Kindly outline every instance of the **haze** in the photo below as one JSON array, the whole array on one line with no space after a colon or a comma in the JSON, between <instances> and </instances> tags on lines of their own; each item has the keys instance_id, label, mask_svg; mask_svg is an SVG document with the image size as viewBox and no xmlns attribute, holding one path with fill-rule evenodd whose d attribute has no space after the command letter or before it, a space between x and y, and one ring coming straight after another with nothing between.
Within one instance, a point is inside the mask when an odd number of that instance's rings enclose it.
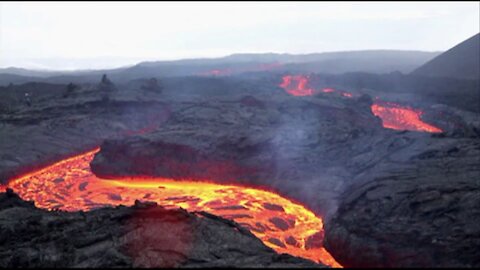
<instances>
[{"instance_id":1,"label":"haze","mask_svg":"<svg viewBox=\"0 0 480 270\"><path fill-rule=\"evenodd\" d=\"M0 2L0 67L15 67L62 70L110 68L134 64L140 61L165 60L202 57L218 57L236 53L303 53L376 49L443 51L479 32L479 2L403 2L387 3L359 2L205 2L201 3L195 2L93 2L69 3L45 2L41 3L25 2Z\"/></svg>"}]
</instances>

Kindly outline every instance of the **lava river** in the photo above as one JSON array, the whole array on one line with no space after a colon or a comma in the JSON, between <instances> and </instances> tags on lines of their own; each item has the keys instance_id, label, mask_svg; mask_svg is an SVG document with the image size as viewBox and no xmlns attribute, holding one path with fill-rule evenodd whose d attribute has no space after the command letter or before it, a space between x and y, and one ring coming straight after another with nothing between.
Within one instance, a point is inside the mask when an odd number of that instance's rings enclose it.
<instances>
[{"instance_id":1,"label":"lava river","mask_svg":"<svg viewBox=\"0 0 480 270\"><path fill-rule=\"evenodd\" d=\"M421 116L423 113L423 111L394 103L390 102L375 102L371 107L373 114L381 118L384 127L397 130L408 130L428 132L433 133L437 133L442 132L442 130L421 120Z\"/></svg>"},{"instance_id":2,"label":"lava river","mask_svg":"<svg viewBox=\"0 0 480 270\"><path fill-rule=\"evenodd\" d=\"M443 132L440 128L434 126L424 122L421 120L422 110L412 108L391 102L377 101L371 106L371 110L374 115L381 118L383 127L386 128L398 130L408 130L435 133ZM321 93L340 93L343 97L352 98L354 94L330 88L316 89L308 86L309 81L309 76L299 75L287 75L282 77L282 82L278 85L281 87L288 93L295 96L310 96Z\"/></svg>"},{"instance_id":3,"label":"lava river","mask_svg":"<svg viewBox=\"0 0 480 270\"><path fill-rule=\"evenodd\" d=\"M322 246L323 234L323 220L301 205L280 196L272 192L246 187L216 184L206 182L176 181L169 179L125 179L109 180L98 178L91 172L89 164L98 148L89 152L60 161L52 165L10 181L7 186L12 189L25 200L33 200L36 206L51 210L56 209L68 211L89 210L100 207L116 205L133 205L136 199L144 201L155 201L161 206L175 208L181 207L190 211L205 211L233 220L247 228L267 245L280 253L288 253L292 255L306 258L335 267L341 267Z\"/></svg>"}]
</instances>

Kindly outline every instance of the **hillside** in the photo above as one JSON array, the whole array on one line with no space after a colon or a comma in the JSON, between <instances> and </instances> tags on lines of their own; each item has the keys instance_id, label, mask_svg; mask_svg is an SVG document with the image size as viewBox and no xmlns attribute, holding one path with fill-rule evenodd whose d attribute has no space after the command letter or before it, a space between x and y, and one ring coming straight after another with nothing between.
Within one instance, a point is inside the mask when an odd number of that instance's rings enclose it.
<instances>
[{"instance_id":1,"label":"hillside","mask_svg":"<svg viewBox=\"0 0 480 270\"><path fill-rule=\"evenodd\" d=\"M16 84L37 81L53 83L66 83L73 82L77 83L96 82L101 74L106 73L113 81L121 83L140 78L156 77L193 76L229 75L247 72L267 71L269 70L283 72L339 74L349 72L389 73L395 71L407 73L438 55L438 52L383 50L367 50L363 51L332 52L304 54L283 54L269 53L247 54L235 54L220 58L186 59L171 61L162 61L142 62L130 67L105 70L84 70L59 72L37 71L15 68L0 69L0 85Z\"/></svg>"},{"instance_id":2,"label":"hillside","mask_svg":"<svg viewBox=\"0 0 480 270\"><path fill-rule=\"evenodd\" d=\"M440 77L448 77L460 79L474 79L478 80L480 77L480 33L479 33L462 42L440 55L415 70L412 74L421 76Z\"/></svg>"}]
</instances>

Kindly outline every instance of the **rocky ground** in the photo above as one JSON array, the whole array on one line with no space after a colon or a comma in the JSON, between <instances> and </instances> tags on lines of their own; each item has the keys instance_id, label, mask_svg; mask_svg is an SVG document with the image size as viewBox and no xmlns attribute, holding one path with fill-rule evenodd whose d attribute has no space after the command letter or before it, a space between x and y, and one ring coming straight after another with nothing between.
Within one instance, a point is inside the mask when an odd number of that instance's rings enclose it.
<instances>
[{"instance_id":1,"label":"rocky ground","mask_svg":"<svg viewBox=\"0 0 480 270\"><path fill-rule=\"evenodd\" d=\"M410 145L379 162L372 169L359 175L354 183L342 193L342 201L334 218L326 224L325 239L326 247L345 267L480 267L478 247L480 243L480 208L480 139L434 138L427 143L404 136L404 144Z\"/></svg>"},{"instance_id":2,"label":"rocky ground","mask_svg":"<svg viewBox=\"0 0 480 270\"><path fill-rule=\"evenodd\" d=\"M35 100L29 108L17 97L12 98L11 106L0 115L0 173L3 183L14 175L100 144L101 148L91 165L92 171L102 177L133 175L148 175L165 176L178 179L189 178L244 184L272 189L307 206L326 220L325 246L343 266L478 266L478 225L479 213L473 206L479 203L480 155L478 115L441 105L429 107L424 116L444 129L446 133L438 134L388 130L381 127L381 121L370 112L371 99L365 96L350 99L338 96L293 97L286 94L269 79L250 82L220 79L176 79L164 82L162 91L145 86L145 81L135 81L110 93L106 102L96 85L84 85L65 98L60 90L56 95Z\"/></svg>"},{"instance_id":3,"label":"rocky ground","mask_svg":"<svg viewBox=\"0 0 480 270\"><path fill-rule=\"evenodd\" d=\"M22 200L10 190L5 193L0 193L0 239L2 243L0 250L0 268L23 267L33 268L56 267L78 267L82 268L113 267L129 268L198 267L228 267L232 266L272 268L287 267L324 267L323 265L285 254L279 254L267 247L255 236L234 222L204 212L190 213L184 210L167 210L153 203L137 203L131 207L120 206L113 208L104 208L87 212L76 212L48 211L36 208L33 204Z\"/></svg>"}]
</instances>

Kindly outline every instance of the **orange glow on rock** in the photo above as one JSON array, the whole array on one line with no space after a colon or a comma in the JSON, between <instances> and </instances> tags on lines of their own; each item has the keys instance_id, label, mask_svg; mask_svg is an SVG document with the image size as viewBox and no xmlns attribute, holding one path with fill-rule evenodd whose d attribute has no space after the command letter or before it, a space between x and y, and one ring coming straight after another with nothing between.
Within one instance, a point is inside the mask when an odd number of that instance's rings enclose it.
<instances>
[{"instance_id":1,"label":"orange glow on rock","mask_svg":"<svg viewBox=\"0 0 480 270\"><path fill-rule=\"evenodd\" d=\"M426 123L421 120L422 111L413 109L412 108L389 102L377 102L371 106L372 113L382 119L383 127L398 130L405 130L420 131L434 133L438 133L442 132L442 130L432 125Z\"/></svg>"},{"instance_id":2,"label":"orange glow on rock","mask_svg":"<svg viewBox=\"0 0 480 270\"><path fill-rule=\"evenodd\" d=\"M12 180L7 185L11 188L25 200L34 200L36 207L69 211L86 211L100 207L116 205L133 205L136 199L143 201L154 201L167 208L176 208L181 207L189 211L206 211L225 218L232 219L248 229L267 245L280 253L288 253L292 255L306 258L335 267L341 267L322 246L323 232L323 224L320 218L300 204L291 201L273 192L247 187L192 181L178 181L160 178L142 179L136 178L107 180L96 177L91 171L89 165L98 149L63 160L52 165Z\"/></svg>"}]
</instances>

